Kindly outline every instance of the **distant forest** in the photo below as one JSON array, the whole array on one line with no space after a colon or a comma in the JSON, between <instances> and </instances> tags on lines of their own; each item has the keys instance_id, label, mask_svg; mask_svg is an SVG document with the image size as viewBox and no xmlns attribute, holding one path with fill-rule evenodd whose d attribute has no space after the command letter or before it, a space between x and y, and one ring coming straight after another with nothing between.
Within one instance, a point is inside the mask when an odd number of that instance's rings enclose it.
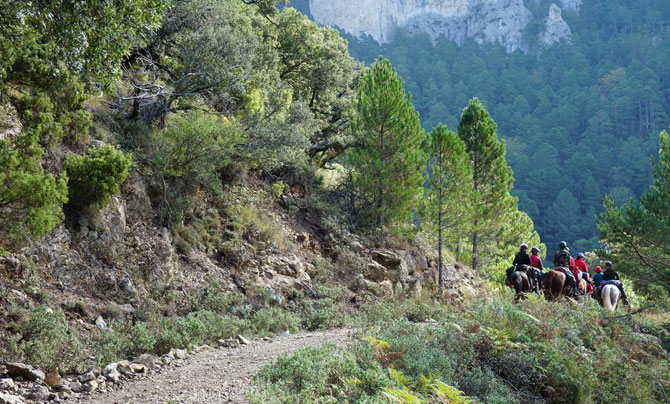
<instances>
[{"instance_id":1,"label":"distant forest","mask_svg":"<svg viewBox=\"0 0 670 404\"><path fill-rule=\"evenodd\" d=\"M357 39L345 34L350 44L350 53L357 59L370 63L380 54L389 58L406 84L426 131L442 122L454 131L469 98L479 97L499 126L498 134L507 141L507 159L514 170L515 184L513 194L519 198L519 207L530 215L550 252L560 240L567 240L574 251L589 251L598 246L599 236L594 217L603 210L603 198L607 194L619 205L638 198L651 182L650 157L658 153L658 131L668 128L670 118L670 2L662 0L585 0L578 12L563 9L563 17L574 31L572 41L543 49L536 42L551 0L529 0L525 2L536 18L525 30L532 52L507 54L501 46L491 45L481 46L469 41L461 48L446 39L432 43L428 36L409 36L400 29L393 43L381 46L370 38ZM308 1L292 1L293 6L308 14Z\"/></svg>"}]
</instances>

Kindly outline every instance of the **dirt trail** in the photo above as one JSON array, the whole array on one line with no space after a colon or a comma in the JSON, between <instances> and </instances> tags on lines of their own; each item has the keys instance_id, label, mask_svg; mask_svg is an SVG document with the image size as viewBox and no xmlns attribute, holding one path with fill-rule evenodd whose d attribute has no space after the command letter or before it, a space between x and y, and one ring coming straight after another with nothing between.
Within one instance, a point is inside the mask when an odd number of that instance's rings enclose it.
<instances>
[{"instance_id":1,"label":"dirt trail","mask_svg":"<svg viewBox=\"0 0 670 404\"><path fill-rule=\"evenodd\" d=\"M181 366L171 365L160 372L150 374L145 378L125 382L110 392L98 393L67 402L103 404L157 403L248 403L244 396L245 392L253 386L253 377L262 366L270 363L281 354L290 353L308 347L318 347L325 343L332 343L342 347L350 340L354 331L346 329L340 329L321 332L309 332L275 337L270 341L255 340L251 344L231 349L214 349L195 354L186 359Z\"/></svg>"}]
</instances>

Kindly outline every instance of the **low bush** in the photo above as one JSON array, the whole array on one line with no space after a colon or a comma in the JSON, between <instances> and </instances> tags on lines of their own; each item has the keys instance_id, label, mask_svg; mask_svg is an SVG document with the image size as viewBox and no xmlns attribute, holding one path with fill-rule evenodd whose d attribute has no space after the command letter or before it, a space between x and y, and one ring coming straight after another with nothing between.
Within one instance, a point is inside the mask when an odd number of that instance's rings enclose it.
<instances>
[{"instance_id":1,"label":"low bush","mask_svg":"<svg viewBox=\"0 0 670 404\"><path fill-rule=\"evenodd\" d=\"M251 323L253 331L258 334L279 334L288 331L292 333L296 332L300 329L301 323L300 317L296 314L289 311L285 311L278 307L266 307L256 312L251 319Z\"/></svg>"},{"instance_id":2,"label":"low bush","mask_svg":"<svg viewBox=\"0 0 670 404\"><path fill-rule=\"evenodd\" d=\"M403 302L393 305L380 302L365 308L365 321L384 325L370 328L371 337L340 355L330 348L314 351L303 351L290 358L283 358L260 374L257 380L264 393L254 396L258 403L272 394L277 402L363 402L359 391L351 388L351 378L328 378L331 373L337 374L353 353L358 367L388 369L386 382L367 392L368 397L381 397L390 402L470 402L469 396L482 403L581 403L632 402L655 403L669 402L670 392L667 383L670 377L670 365L663 350L654 339L639 333L640 325L629 317L612 316L588 299L579 308L567 303L557 304L534 298L520 305L496 298L447 309L430 309L428 302ZM438 317L440 325L421 324L397 319L402 315L419 319L427 316ZM312 380L314 371L331 385L327 391L319 390L324 384ZM452 394L447 401L436 394ZM356 374L360 369L353 367L349 374ZM299 365L317 369L303 370Z\"/></svg>"},{"instance_id":3,"label":"low bush","mask_svg":"<svg viewBox=\"0 0 670 404\"><path fill-rule=\"evenodd\" d=\"M43 304L29 309L21 309L14 315L18 318L15 323L10 325L14 333L4 344L2 356L8 359L26 361L44 369L52 369L57 366L64 372L72 372L83 371L87 355L79 330L73 327L66 322L62 311L53 311Z\"/></svg>"},{"instance_id":4,"label":"low bush","mask_svg":"<svg viewBox=\"0 0 670 404\"><path fill-rule=\"evenodd\" d=\"M69 205L78 208L84 208L92 204L96 204L101 207L107 205L111 200L112 195L118 193L122 183L127 179L131 158L113 146L108 145L89 149L86 155L80 156L69 156L65 161L65 167L69 178L68 189Z\"/></svg>"}]
</instances>

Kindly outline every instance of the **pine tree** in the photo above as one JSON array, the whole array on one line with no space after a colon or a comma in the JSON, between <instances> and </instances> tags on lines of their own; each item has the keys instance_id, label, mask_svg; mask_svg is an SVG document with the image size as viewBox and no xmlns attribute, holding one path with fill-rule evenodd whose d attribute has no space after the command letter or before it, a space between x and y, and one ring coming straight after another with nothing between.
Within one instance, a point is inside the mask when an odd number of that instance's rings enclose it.
<instances>
[{"instance_id":1,"label":"pine tree","mask_svg":"<svg viewBox=\"0 0 670 404\"><path fill-rule=\"evenodd\" d=\"M480 244L484 236L492 235L507 215L516 211L516 198L510 197L509 193L513 185L513 174L505 159L505 143L499 141L496 134L497 126L479 100L475 97L464 110L458 128L458 135L465 143L472 167L473 210L472 233L472 266L475 271L479 266Z\"/></svg>"},{"instance_id":2,"label":"pine tree","mask_svg":"<svg viewBox=\"0 0 670 404\"><path fill-rule=\"evenodd\" d=\"M424 191L425 195L424 202L428 224L433 232L437 232L439 265L439 292L443 291L443 248L445 240L445 232L450 229L455 237L457 259L460 252L461 238L465 225L470 217L471 206L472 174L469 157L465 149L465 145L456 133L448 130L446 126L440 124L430 133L430 146L431 157L428 171L430 178Z\"/></svg>"},{"instance_id":3,"label":"pine tree","mask_svg":"<svg viewBox=\"0 0 670 404\"><path fill-rule=\"evenodd\" d=\"M605 210L598 220L598 228L601 233L601 239L610 250L600 252L602 256L609 258L615 262L617 270L626 274L636 281L637 290L657 298L660 292L667 294L670 289L670 138L664 130L660 135L660 148L659 159L653 163L653 185L642 196L639 202L630 202L621 207L616 207L609 198L605 198Z\"/></svg>"},{"instance_id":4,"label":"pine tree","mask_svg":"<svg viewBox=\"0 0 670 404\"><path fill-rule=\"evenodd\" d=\"M389 221L408 219L414 202L421 193L422 175L426 160L423 150L425 135L420 123L418 114L411 103L411 96L405 93L402 80L398 76L388 60L380 58L367 73L362 76L356 92L356 116L353 126L353 133L355 145L348 153L348 161L353 169L354 176L353 181L364 202L370 206L377 225L382 226Z\"/></svg>"}]
</instances>

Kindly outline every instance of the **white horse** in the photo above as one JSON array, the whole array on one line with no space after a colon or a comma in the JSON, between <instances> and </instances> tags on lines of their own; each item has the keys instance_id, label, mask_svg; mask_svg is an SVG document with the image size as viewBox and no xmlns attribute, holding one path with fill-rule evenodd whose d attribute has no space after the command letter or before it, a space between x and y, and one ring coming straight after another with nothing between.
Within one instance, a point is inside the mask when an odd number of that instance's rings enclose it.
<instances>
[{"instance_id":1,"label":"white horse","mask_svg":"<svg viewBox=\"0 0 670 404\"><path fill-rule=\"evenodd\" d=\"M601 295L602 303L605 308L610 311L615 311L617 308L620 301L621 293L616 285L608 284L603 287L601 291Z\"/></svg>"}]
</instances>

